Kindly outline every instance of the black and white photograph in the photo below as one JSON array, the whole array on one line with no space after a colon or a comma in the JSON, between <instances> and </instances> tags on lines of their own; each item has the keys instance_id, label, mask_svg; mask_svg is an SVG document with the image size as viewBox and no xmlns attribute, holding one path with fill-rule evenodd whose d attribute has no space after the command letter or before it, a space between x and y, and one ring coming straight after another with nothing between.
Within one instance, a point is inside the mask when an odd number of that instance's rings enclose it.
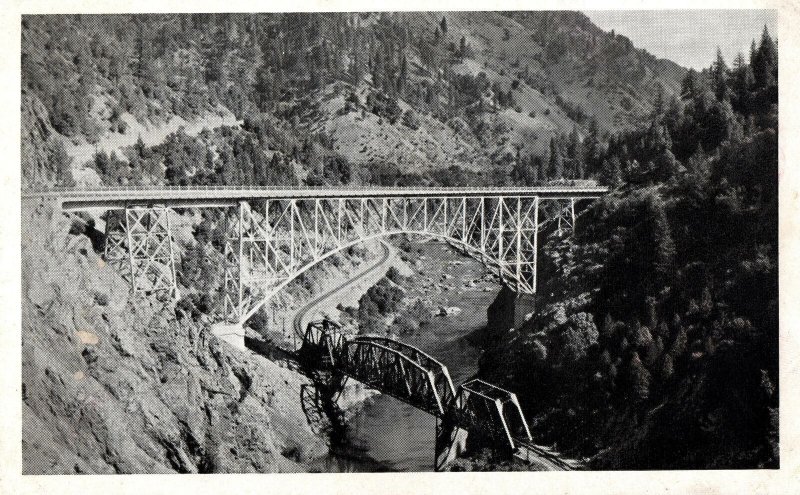
<instances>
[{"instance_id":1,"label":"black and white photograph","mask_svg":"<svg viewBox=\"0 0 800 495\"><path fill-rule=\"evenodd\" d=\"M20 53L6 46L4 55L20 60L20 163L5 167L20 176L20 345L3 351L20 360L19 388L21 475L555 471L778 470L783 466L779 345L779 72L778 9L751 9L273 12L254 4L251 12L20 14Z\"/></svg>"}]
</instances>

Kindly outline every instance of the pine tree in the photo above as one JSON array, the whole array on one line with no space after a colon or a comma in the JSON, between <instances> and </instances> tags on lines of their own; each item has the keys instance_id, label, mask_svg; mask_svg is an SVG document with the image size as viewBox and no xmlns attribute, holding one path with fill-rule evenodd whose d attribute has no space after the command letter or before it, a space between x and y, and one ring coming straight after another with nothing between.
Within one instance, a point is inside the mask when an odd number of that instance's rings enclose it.
<instances>
[{"instance_id":1,"label":"pine tree","mask_svg":"<svg viewBox=\"0 0 800 495\"><path fill-rule=\"evenodd\" d=\"M665 111L664 92L663 86L659 84L656 90L656 94L654 98L653 105L652 120L658 120Z\"/></svg>"},{"instance_id":2,"label":"pine tree","mask_svg":"<svg viewBox=\"0 0 800 495\"><path fill-rule=\"evenodd\" d=\"M612 364L611 357L609 352L606 348L602 353L599 360L601 367L602 370L608 370L608 369Z\"/></svg>"},{"instance_id":3,"label":"pine tree","mask_svg":"<svg viewBox=\"0 0 800 495\"><path fill-rule=\"evenodd\" d=\"M633 326L632 339L635 345L639 348L646 348L652 343L653 339L650 329L646 326L641 325L638 319Z\"/></svg>"},{"instance_id":4,"label":"pine tree","mask_svg":"<svg viewBox=\"0 0 800 495\"><path fill-rule=\"evenodd\" d=\"M618 375L618 373L617 366L613 363L612 363L609 368L608 370L608 374L612 381L612 387Z\"/></svg>"},{"instance_id":5,"label":"pine tree","mask_svg":"<svg viewBox=\"0 0 800 495\"><path fill-rule=\"evenodd\" d=\"M619 355L624 355L624 354L628 349L630 345L629 341L628 341L627 337L623 337L619 344Z\"/></svg>"},{"instance_id":6,"label":"pine tree","mask_svg":"<svg viewBox=\"0 0 800 495\"><path fill-rule=\"evenodd\" d=\"M600 336L607 342L613 337L615 328L613 319L610 314L606 314L602 325L600 331Z\"/></svg>"},{"instance_id":7,"label":"pine tree","mask_svg":"<svg viewBox=\"0 0 800 495\"><path fill-rule=\"evenodd\" d=\"M656 304L656 300L653 296L648 296L645 301L647 309L647 324L651 329L656 329L658 325L657 308Z\"/></svg>"},{"instance_id":8,"label":"pine tree","mask_svg":"<svg viewBox=\"0 0 800 495\"><path fill-rule=\"evenodd\" d=\"M614 187L622 183L622 169L621 162L617 155L613 155L610 159L604 161L602 167L600 178L602 183L611 187Z\"/></svg>"},{"instance_id":9,"label":"pine tree","mask_svg":"<svg viewBox=\"0 0 800 495\"><path fill-rule=\"evenodd\" d=\"M569 164L569 177L572 179L578 179L582 178L582 173L583 167L582 163L583 153L582 146L576 125L569 135L567 147L567 157Z\"/></svg>"},{"instance_id":10,"label":"pine tree","mask_svg":"<svg viewBox=\"0 0 800 495\"><path fill-rule=\"evenodd\" d=\"M536 183L540 180L539 172L542 167L542 160L540 156L529 155L527 166L530 172L531 184L532 185Z\"/></svg>"},{"instance_id":11,"label":"pine tree","mask_svg":"<svg viewBox=\"0 0 800 495\"><path fill-rule=\"evenodd\" d=\"M675 337L669 351L673 358L677 358L685 353L688 342L688 338L687 333L685 327L682 325L677 328Z\"/></svg>"},{"instance_id":12,"label":"pine tree","mask_svg":"<svg viewBox=\"0 0 800 495\"><path fill-rule=\"evenodd\" d=\"M408 66L407 59L405 54L403 54L401 61L399 73L398 78L398 82L397 87L399 95L402 97L405 95L408 73Z\"/></svg>"},{"instance_id":13,"label":"pine tree","mask_svg":"<svg viewBox=\"0 0 800 495\"><path fill-rule=\"evenodd\" d=\"M135 150L137 155L142 159L149 158L150 152L149 154L145 144L140 133L136 142L134 146L134 150Z\"/></svg>"},{"instance_id":14,"label":"pine tree","mask_svg":"<svg viewBox=\"0 0 800 495\"><path fill-rule=\"evenodd\" d=\"M762 89L771 87L777 84L777 74L778 66L777 49L765 25L762 35L761 43L756 52L752 65L756 87Z\"/></svg>"},{"instance_id":15,"label":"pine tree","mask_svg":"<svg viewBox=\"0 0 800 495\"><path fill-rule=\"evenodd\" d=\"M663 341L660 336L656 336L646 348L645 358L644 362L649 369L653 369L655 365L663 353L664 347Z\"/></svg>"},{"instance_id":16,"label":"pine tree","mask_svg":"<svg viewBox=\"0 0 800 495\"><path fill-rule=\"evenodd\" d=\"M205 167L209 174L215 174L215 164L214 155L210 147L206 152L205 163Z\"/></svg>"},{"instance_id":17,"label":"pine tree","mask_svg":"<svg viewBox=\"0 0 800 495\"><path fill-rule=\"evenodd\" d=\"M713 301L709 287L704 287L701 294L700 311L705 315L709 315L713 309Z\"/></svg>"},{"instance_id":18,"label":"pine tree","mask_svg":"<svg viewBox=\"0 0 800 495\"><path fill-rule=\"evenodd\" d=\"M667 339L669 336L669 328L666 323L667 322L661 322L658 326L656 330L657 335L663 339L661 340Z\"/></svg>"},{"instance_id":19,"label":"pine tree","mask_svg":"<svg viewBox=\"0 0 800 495\"><path fill-rule=\"evenodd\" d=\"M739 53L733 62L732 93L733 91L734 108L739 112L745 114L749 114L751 103L751 95L750 90L753 86L755 82L754 76L750 65L746 63L743 54Z\"/></svg>"},{"instance_id":20,"label":"pine tree","mask_svg":"<svg viewBox=\"0 0 800 495\"><path fill-rule=\"evenodd\" d=\"M547 174L550 180L561 179L564 175L564 163L559 144L556 137L551 137L548 172Z\"/></svg>"},{"instance_id":21,"label":"pine tree","mask_svg":"<svg viewBox=\"0 0 800 495\"><path fill-rule=\"evenodd\" d=\"M675 255L675 246L668 220L663 199L656 192L646 196L645 205L650 223L649 227L653 247L652 266L653 276L650 281L652 287L662 287L671 276L673 260Z\"/></svg>"},{"instance_id":22,"label":"pine tree","mask_svg":"<svg viewBox=\"0 0 800 495\"><path fill-rule=\"evenodd\" d=\"M352 59L349 71L352 77L353 84L357 86L360 82L364 74L364 70L362 61L359 49L354 50L352 55Z\"/></svg>"},{"instance_id":23,"label":"pine tree","mask_svg":"<svg viewBox=\"0 0 800 495\"><path fill-rule=\"evenodd\" d=\"M72 158L67 153L61 140L56 140L55 145L50 154L49 160L51 169L55 170L55 180L57 186L66 187L71 187L75 186L75 181L72 172L71 166Z\"/></svg>"},{"instance_id":24,"label":"pine tree","mask_svg":"<svg viewBox=\"0 0 800 495\"><path fill-rule=\"evenodd\" d=\"M728 68L725 62L720 48L717 46L716 58L710 70L712 89L713 89L718 100L723 101L729 98L728 89Z\"/></svg>"},{"instance_id":25,"label":"pine tree","mask_svg":"<svg viewBox=\"0 0 800 495\"><path fill-rule=\"evenodd\" d=\"M681 93L681 98L687 100L693 99L697 96L699 89L699 78L697 73L694 69L690 69L684 78L682 82Z\"/></svg>"},{"instance_id":26,"label":"pine tree","mask_svg":"<svg viewBox=\"0 0 800 495\"><path fill-rule=\"evenodd\" d=\"M259 107L263 111L270 109L273 102L273 96L275 83L269 68L265 65L261 65L256 72L256 80L254 86L255 93Z\"/></svg>"},{"instance_id":27,"label":"pine tree","mask_svg":"<svg viewBox=\"0 0 800 495\"><path fill-rule=\"evenodd\" d=\"M637 352L634 352L630 361L628 371L629 396L636 403L641 403L649 398L651 377L649 372L644 366Z\"/></svg>"},{"instance_id":28,"label":"pine tree","mask_svg":"<svg viewBox=\"0 0 800 495\"><path fill-rule=\"evenodd\" d=\"M537 176L539 181L547 181L548 179L544 161L541 157L537 157L536 161L537 171L538 169Z\"/></svg>"},{"instance_id":29,"label":"pine tree","mask_svg":"<svg viewBox=\"0 0 800 495\"><path fill-rule=\"evenodd\" d=\"M671 355L668 353L663 356L661 364L660 374L661 380L665 381L669 380L674 374L674 368L673 359Z\"/></svg>"}]
</instances>

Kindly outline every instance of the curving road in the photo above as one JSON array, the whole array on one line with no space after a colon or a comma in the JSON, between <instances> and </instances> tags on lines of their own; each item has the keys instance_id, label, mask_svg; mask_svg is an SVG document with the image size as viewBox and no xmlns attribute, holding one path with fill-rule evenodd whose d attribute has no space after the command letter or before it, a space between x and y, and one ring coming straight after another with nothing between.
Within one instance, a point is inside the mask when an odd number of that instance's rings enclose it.
<instances>
[{"instance_id":1,"label":"curving road","mask_svg":"<svg viewBox=\"0 0 800 495\"><path fill-rule=\"evenodd\" d=\"M304 336L304 332L303 323L307 314L311 312L314 308L327 299L332 297L362 279L380 269L388 270L388 262L392 253L392 249L387 242L381 240L380 242L384 250L382 257L373 265L341 284L315 298L305 305L300 308L295 314L293 321L293 328L301 343Z\"/></svg>"}]
</instances>

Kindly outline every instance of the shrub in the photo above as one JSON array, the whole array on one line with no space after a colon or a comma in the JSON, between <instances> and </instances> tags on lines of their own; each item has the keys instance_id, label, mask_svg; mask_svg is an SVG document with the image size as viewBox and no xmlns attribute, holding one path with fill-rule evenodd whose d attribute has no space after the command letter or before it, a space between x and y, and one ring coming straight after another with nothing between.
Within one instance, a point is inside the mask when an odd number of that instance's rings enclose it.
<instances>
[{"instance_id":1,"label":"shrub","mask_svg":"<svg viewBox=\"0 0 800 495\"><path fill-rule=\"evenodd\" d=\"M391 284L385 278L380 280L377 284L370 288L365 295L361 298L360 302L367 300L372 301L381 315L385 315L393 312L397 310L399 304L403 298L403 290Z\"/></svg>"},{"instance_id":2,"label":"shrub","mask_svg":"<svg viewBox=\"0 0 800 495\"><path fill-rule=\"evenodd\" d=\"M262 335L266 334L269 326L268 323L268 317L265 309L262 307L248 321L248 326L254 330L258 333Z\"/></svg>"},{"instance_id":3,"label":"shrub","mask_svg":"<svg viewBox=\"0 0 800 495\"><path fill-rule=\"evenodd\" d=\"M401 284L404 280L404 278L396 268L397 267L391 266L387 272L386 278L397 284Z\"/></svg>"},{"instance_id":4,"label":"shrub","mask_svg":"<svg viewBox=\"0 0 800 495\"><path fill-rule=\"evenodd\" d=\"M403 124L413 130L419 129L420 125L420 120L416 114L413 110L409 110L404 113L403 118Z\"/></svg>"},{"instance_id":5,"label":"shrub","mask_svg":"<svg viewBox=\"0 0 800 495\"><path fill-rule=\"evenodd\" d=\"M381 118L386 118L390 123L395 124L400 118L402 114L402 111L399 106L396 99L389 96L383 93L370 93L367 98L366 105L369 111Z\"/></svg>"}]
</instances>

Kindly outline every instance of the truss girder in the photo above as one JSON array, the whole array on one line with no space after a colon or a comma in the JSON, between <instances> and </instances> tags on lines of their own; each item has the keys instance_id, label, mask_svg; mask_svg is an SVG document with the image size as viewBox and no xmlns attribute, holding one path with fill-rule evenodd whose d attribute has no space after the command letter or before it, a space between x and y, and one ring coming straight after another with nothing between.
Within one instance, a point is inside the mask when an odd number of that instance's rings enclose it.
<instances>
[{"instance_id":1,"label":"truss girder","mask_svg":"<svg viewBox=\"0 0 800 495\"><path fill-rule=\"evenodd\" d=\"M460 425L474 432L478 432L496 444L508 444L512 450L516 449L516 438L531 441L530 431L521 409L519 402L515 394L479 379L473 379L461 385L452 409L452 413ZM517 435L517 431L521 431L521 435Z\"/></svg>"},{"instance_id":2,"label":"truss girder","mask_svg":"<svg viewBox=\"0 0 800 495\"><path fill-rule=\"evenodd\" d=\"M321 260L353 244L378 237L404 233L438 237L458 244L489 267L496 269L503 282L521 293L535 294L537 283L538 232L545 225L553 221L557 232L575 229L575 199L547 198L536 196L445 196L372 197L365 196L357 198L283 198L241 201L233 213L226 217L227 225L223 251L224 267L224 313L229 321L243 322L253 315L261 305L293 279ZM130 206L107 213L105 257L131 284L134 291L142 292L177 289L169 206Z\"/></svg>"},{"instance_id":3,"label":"truss girder","mask_svg":"<svg viewBox=\"0 0 800 495\"><path fill-rule=\"evenodd\" d=\"M445 406L451 402L456 394L454 386L448 370L442 363L418 348L390 338L373 336L355 337L354 342L360 343L375 344L386 348L394 352L400 353L432 374L434 390L441 403Z\"/></svg>"},{"instance_id":4,"label":"truss girder","mask_svg":"<svg viewBox=\"0 0 800 495\"><path fill-rule=\"evenodd\" d=\"M513 452L519 440L531 441L530 431L515 394L479 379L472 379L455 389L446 366L420 349L391 338L375 336L357 336L349 338L343 334L339 325L329 319L308 323L299 354L306 364L325 371L337 371L381 392L396 398L442 419L446 418L463 428L476 433L498 446L507 445Z\"/></svg>"}]
</instances>

